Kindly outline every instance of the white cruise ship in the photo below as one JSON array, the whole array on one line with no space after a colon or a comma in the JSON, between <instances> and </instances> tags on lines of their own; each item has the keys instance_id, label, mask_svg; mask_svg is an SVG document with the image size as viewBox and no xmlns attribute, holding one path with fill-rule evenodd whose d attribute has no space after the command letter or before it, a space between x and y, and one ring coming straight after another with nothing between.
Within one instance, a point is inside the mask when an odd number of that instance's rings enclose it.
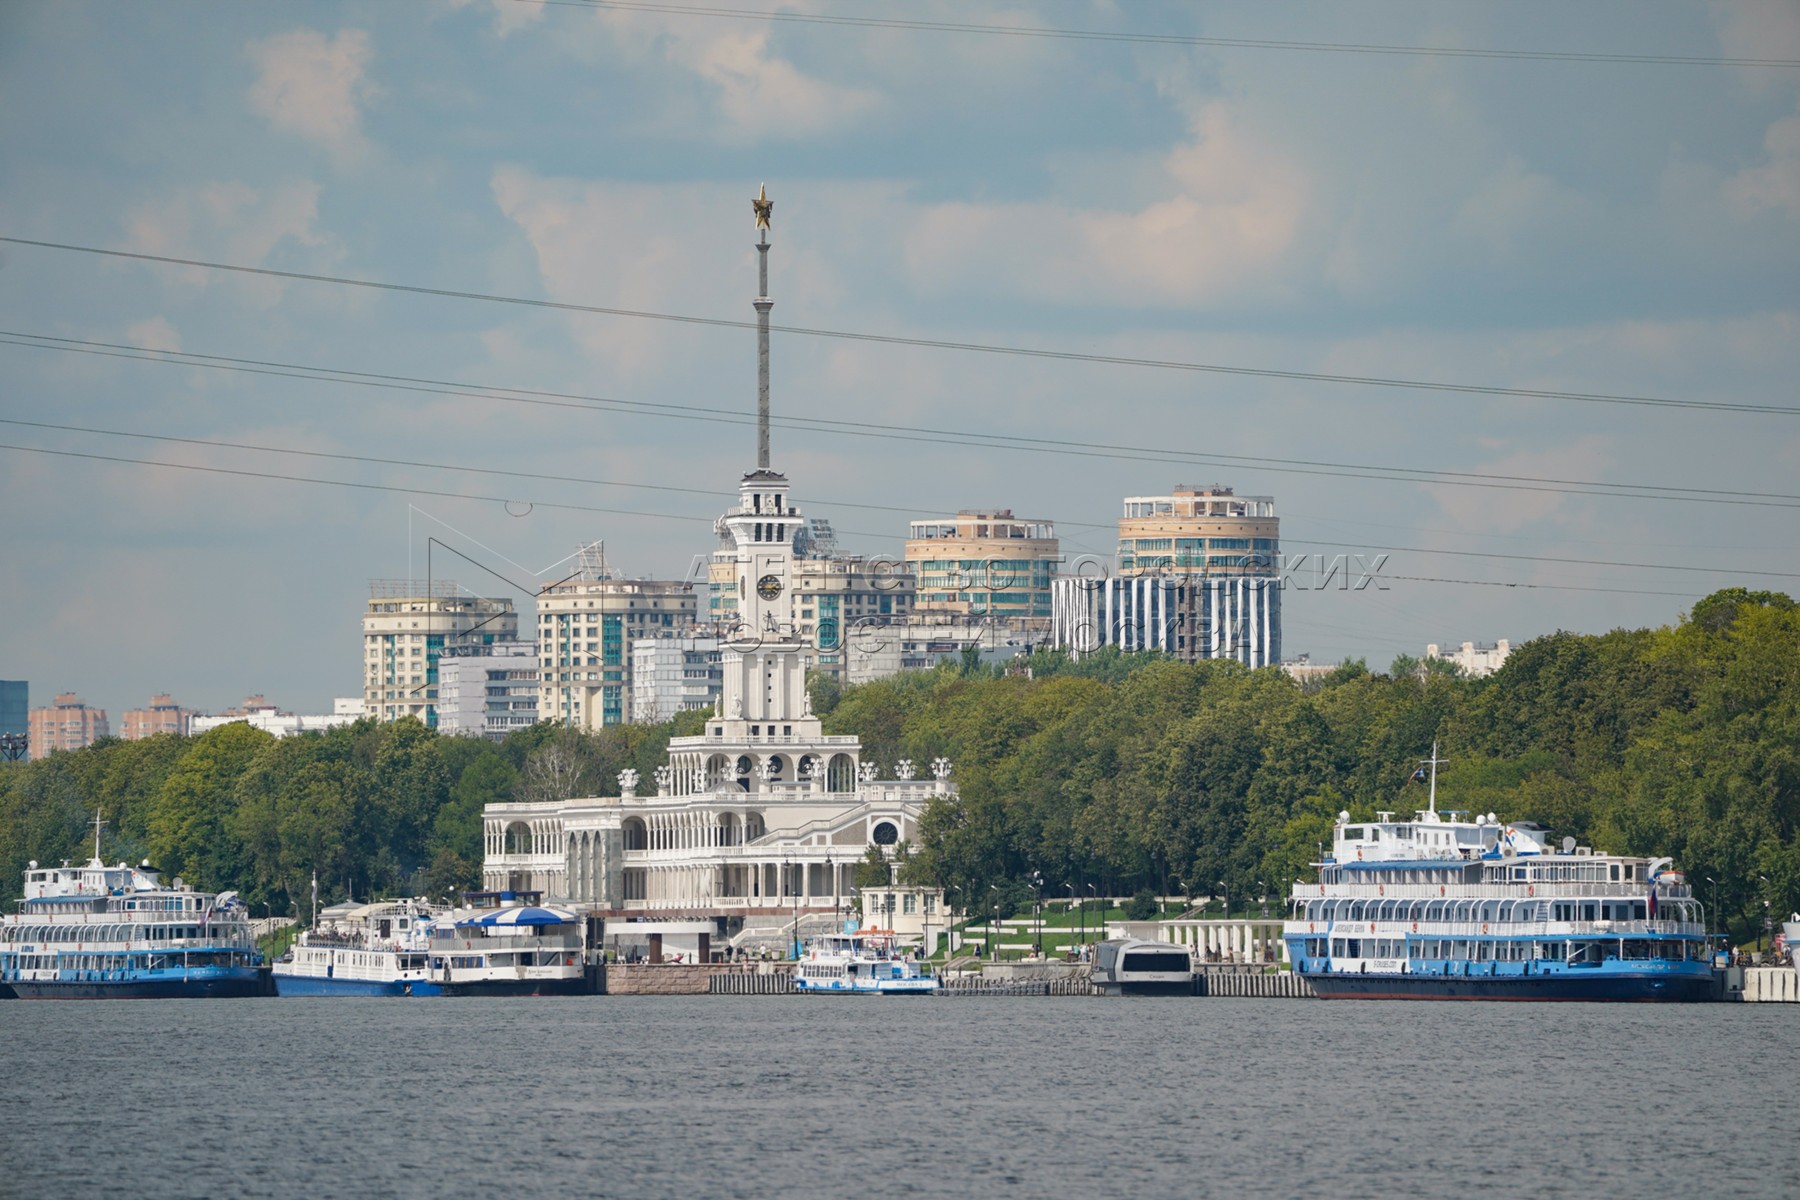
<instances>
[{"instance_id":1,"label":"white cruise ship","mask_svg":"<svg viewBox=\"0 0 1800 1200\"><path fill-rule=\"evenodd\" d=\"M272 966L277 992L280 996L335 996L358 995L434 996L444 991L428 971L429 931L432 922L447 911L415 898L359 904L347 903L326 908L313 928L301 933L289 953Z\"/></svg>"},{"instance_id":2,"label":"white cruise ship","mask_svg":"<svg viewBox=\"0 0 1800 1200\"><path fill-rule=\"evenodd\" d=\"M1436 810L1434 749L1428 805L1408 821L1382 811L1374 822L1354 822L1343 812L1335 824L1332 854L1318 865L1318 883L1296 885L1284 934L1293 965L1323 998L1696 1001L1712 998L1713 982L1701 905L1667 858L1597 853L1567 837L1554 846L1548 832L1533 823Z\"/></svg>"}]
</instances>

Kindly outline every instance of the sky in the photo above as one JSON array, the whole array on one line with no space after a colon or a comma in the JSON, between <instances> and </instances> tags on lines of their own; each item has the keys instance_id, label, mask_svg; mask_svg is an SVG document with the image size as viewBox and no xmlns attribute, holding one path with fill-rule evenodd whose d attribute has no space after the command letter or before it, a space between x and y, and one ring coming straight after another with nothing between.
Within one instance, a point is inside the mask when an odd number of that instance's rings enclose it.
<instances>
[{"instance_id":1,"label":"sky","mask_svg":"<svg viewBox=\"0 0 1800 1200\"><path fill-rule=\"evenodd\" d=\"M826 0L610 5L503 0L15 2L0 7L0 238L0 349L0 504L8 517L0 591L0 678L29 679L33 705L70 690L116 714L160 692L215 712L254 692L299 712L360 692L360 618L372 580L432 576L521 602L589 540L626 576L679 577L714 546L710 525L754 461L755 338L755 250L749 200L763 184L773 202L774 457L806 514L830 518L846 551L899 555L909 520L983 506L1056 522L1066 555L1112 559L1121 498L1212 482L1276 499L1285 554L1362 555L1326 587L1303 565L1284 597L1284 653L1385 665L1426 645L1669 624L1721 586L1796 590L1800 573L1800 5L1769 3L1078 0ZM38 242L433 289L383 290L24 244ZM1349 46L1551 53L1565 58L1353 51Z\"/></svg>"}]
</instances>

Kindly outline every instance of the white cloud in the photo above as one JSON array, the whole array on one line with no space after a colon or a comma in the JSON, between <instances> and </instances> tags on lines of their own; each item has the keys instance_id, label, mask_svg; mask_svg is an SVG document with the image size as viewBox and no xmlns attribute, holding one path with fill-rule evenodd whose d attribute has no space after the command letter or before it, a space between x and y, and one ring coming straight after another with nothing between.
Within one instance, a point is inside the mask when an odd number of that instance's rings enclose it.
<instances>
[{"instance_id":1,"label":"white cloud","mask_svg":"<svg viewBox=\"0 0 1800 1200\"><path fill-rule=\"evenodd\" d=\"M350 162L365 156L370 148L361 127L361 108L376 92L365 76L373 51L366 31L346 29L329 38L313 30L298 30L249 44L248 51L260 72L248 95L253 107L277 128L324 148L339 162Z\"/></svg>"},{"instance_id":2,"label":"white cloud","mask_svg":"<svg viewBox=\"0 0 1800 1200\"><path fill-rule=\"evenodd\" d=\"M151 350L172 352L181 350L181 338L174 326L165 318L159 316L132 323L126 330L126 339L130 344Z\"/></svg>"},{"instance_id":3,"label":"white cloud","mask_svg":"<svg viewBox=\"0 0 1800 1200\"><path fill-rule=\"evenodd\" d=\"M1800 57L1800 7L1791 0L1715 0L1711 7L1723 55L1736 58L1793 60ZM1778 67L1739 67L1738 74L1758 90L1784 86L1791 78L1791 70Z\"/></svg>"},{"instance_id":4,"label":"white cloud","mask_svg":"<svg viewBox=\"0 0 1800 1200\"><path fill-rule=\"evenodd\" d=\"M259 189L240 182L211 182L138 206L125 217L127 244L135 251L180 258L215 258L246 265L262 265L279 246L291 242L311 247L328 246L331 240L316 228L319 186L309 181L295 181ZM270 307L282 296L285 284L276 278L231 277L260 305ZM220 280L220 274L200 268L163 268L185 283L204 288Z\"/></svg>"},{"instance_id":5,"label":"white cloud","mask_svg":"<svg viewBox=\"0 0 1800 1200\"><path fill-rule=\"evenodd\" d=\"M1214 303L1266 291L1297 238L1308 209L1308 180L1304 170L1239 129L1224 106L1212 105L1198 116L1193 139L1168 153L1161 164L1172 194L1134 211L1094 211L1047 202L1010 204L948 203L926 211L907 233L908 269L914 284L927 291L999 290L1036 300L1142 306L1170 303Z\"/></svg>"},{"instance_id":6,"label":"white cloud","mask_svg":"<svg viewBox=\"0 0 1800 1200\"><path fill-rule=\"evenodd\" d=\"M1776 120L1767 130L1764 140L1767 162L1744 170L1722 182L1721 192L1731 211L1748 218L1766 210L1784 210L1793 218L1800 219L1800 113Z\"/></svg>"},{"instance_id":7,"label":"white cloud","mask_svg":"<svg viewBox=\"0 0 1800 1200\"><path fill-rule=\"evenodd\" d=\"M635 58L657 56L703 80L712 90L717 112L710 117L683 123L682 134L690 136L694 128L708 128L715 139L731 142L794 139L838 131L854 125L879 106L880 95L866 88L839 85L811 75L771 50L768 30L718 32L710 22L697 22L691 17L596 9L596 18L618 45Z\"/></svg>"}]
</instances>

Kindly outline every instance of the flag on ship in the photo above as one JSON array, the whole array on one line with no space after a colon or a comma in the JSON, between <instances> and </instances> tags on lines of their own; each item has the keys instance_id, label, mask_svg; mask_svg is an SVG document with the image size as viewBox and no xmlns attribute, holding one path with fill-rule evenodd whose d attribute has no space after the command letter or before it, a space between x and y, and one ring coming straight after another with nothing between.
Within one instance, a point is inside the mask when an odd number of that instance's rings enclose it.
<instances>
[{"instance_id":1,"label":"flag on ship","mask_svg":"<svg viewBox=\"0 0 1800 1200\"><path fill-rule=\"evenodd\" d=\"M1660 872L1650 878L1647 896L1647 912L1649 920L1656 920L1658 913L1658 881Z\"/></svg>"},{"instance_id":2,"label":"flag on ship","mask_svg":"<svg viewBox=\"0 0 1800 1200\"><path fill-rule=\"evenodd\" d=\"M1427 772L1425 766L1420 766L1411 776L1412 781L1424 782L1427 778Z\"/></svg>"}]
</instances>

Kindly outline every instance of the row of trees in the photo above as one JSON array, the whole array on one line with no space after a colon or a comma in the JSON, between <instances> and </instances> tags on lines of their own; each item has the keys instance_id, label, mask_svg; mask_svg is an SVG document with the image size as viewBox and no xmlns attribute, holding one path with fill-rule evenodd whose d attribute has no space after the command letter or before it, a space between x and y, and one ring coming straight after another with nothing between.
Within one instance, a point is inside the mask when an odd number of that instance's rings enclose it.
<instances>
[{"instance_id":1,"label":"row of trees","mask_svg":"<svg viewBox=\"0 0 1800 1200\"><path fill-rule=\"evenodd\" d=\"M1404 659L1385 675L1351 662L1314 686L1228 662L1184 664L1153 655L1033 656L1030 675L997 675L973 662L894 677L842 692L821 682L813 696L829 732L857 734L873 762L953 760L959 794L928 809L904 874L953 889L952 901L981 910L991 896L1110 894L1279 895L1309 874L1341 809L1360 819L1424 805L1423 786L1408 779L1436 739L1450 761L1439 777L1440 806L1538 821L1603 850L1672 856L1741 940L1800 901L1800 612L1786 596L1733 590L1709 596L1677 627L1588 636L1560 633L1521 645L1494 677L1472 681ZM700 732L701 713L662 726L622 726L589 736L542 724L499 743L437 736L416 722L364 723L320 735L279 740L237 724L198 737L116 741L0 770L0 878L17 880L27 858L85 857L84 830L98 808L108 818L107 858L149 859L201 886L237 889L263 911L302 912L316 870L323 895L442 894L477 881L485 803L609 792L625 766L649 779L672 735Z\"/></svg>"},{"instance_id":2,"label":"row of trees","mask_svg":"<svg viewBox=\"0 0 1800 1200\"><path fill-rule=\"evenodd\" d=\"M691 714L665 725L616 727L592 736L539 724L498 743L437 735L413 719L384 724L366 721L320 734L279 739L240 723L222 726L196 738L161 735L137 741L106 740L87 748L0 770L0 878L18 881L28 859L82 858L91 854L91 821L99 810L108 822L101 848L108 861L145 859L201 888L239 890L258 913L299 914L307 910L314 871L324 898L405 894L441 896L478 884L482 849L482 808L490 802L562 798L611 790L618 771L633 766L646 776L662 761L670 735L699 732L701 715Z\"/></svg>"}]
</instances>

